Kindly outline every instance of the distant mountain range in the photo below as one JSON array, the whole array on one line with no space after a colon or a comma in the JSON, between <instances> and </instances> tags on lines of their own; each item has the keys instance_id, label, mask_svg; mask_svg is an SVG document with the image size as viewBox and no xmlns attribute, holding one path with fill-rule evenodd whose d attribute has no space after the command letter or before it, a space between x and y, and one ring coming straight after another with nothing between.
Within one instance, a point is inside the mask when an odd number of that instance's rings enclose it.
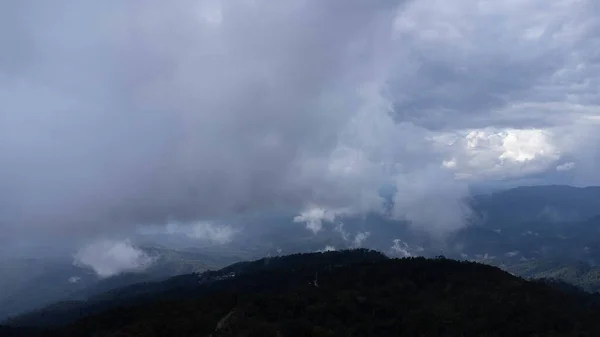
<instances>
[{"instance_id":1,"label":"distant mountain range","mask_svg":"<svg viewBox=\"0 0 600 337\"><path fill-rule=\"evenodd\" d=\"M556 258L573 261L585 261L593 265L600 261L600 195L600 187L577 188L566 186L538 186L536 187L521 187L485 196L478 196L473 199L472 205L476 218L475 223L458 232L448 241L450 245L455 245L449 249L454 255L474 259L493 258L511 261L544 258Z\"/></svg>"}]
</instances>

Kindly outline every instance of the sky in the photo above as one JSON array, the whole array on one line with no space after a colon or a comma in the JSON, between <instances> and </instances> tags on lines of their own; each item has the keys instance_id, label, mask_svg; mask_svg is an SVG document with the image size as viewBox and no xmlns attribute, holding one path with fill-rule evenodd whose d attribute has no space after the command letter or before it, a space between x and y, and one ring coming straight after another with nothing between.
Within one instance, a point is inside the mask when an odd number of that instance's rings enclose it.
<instances>
[{"instance_id":1,"label":"sky","mask_svg":"<svg viewBox=\"0 0 600 337\"><path fill-rule=\"evenodd\" d=\"M21 242L34 238L93 241L146 223L226 242L234 230L206 225L208 219L257 210L292 209L298 214L291 220L317 233L322 223L339 215L382 211L381 186L395 187L393 215L437 235L463 227L469 212L463 201L471 186L533 181L539 184L565 183L580 186L600 184L596 168L600 162L600 5L594 0L412 0L196 0L68 1L10 0L0 2L0 243ZM86 253L104 246L94 242Z\"/></svg>"}]
</instances>

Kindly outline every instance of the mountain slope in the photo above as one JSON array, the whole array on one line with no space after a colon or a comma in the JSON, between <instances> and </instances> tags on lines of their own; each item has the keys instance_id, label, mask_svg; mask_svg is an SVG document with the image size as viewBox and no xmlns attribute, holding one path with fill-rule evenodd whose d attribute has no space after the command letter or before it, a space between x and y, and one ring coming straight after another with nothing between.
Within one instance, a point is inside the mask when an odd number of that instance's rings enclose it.
<instances>
[{"instance_id":1,"label":"mountain slope","mask_svg":"<svg viewBox=\"0 0 600 337\"><path fill-rule=\"evenodd\" d=\"M173 279L160 283L165 288L140 302L115 306L98 314L89 316L63 328L47 332L45 336L208 336L218 337L247 336L479 336L600 336L599 310L596 297L583 297L560 291L551 285L523 280L494 267L471 262L424 258L388 259L372 251L361 250L296 255L278 258L272 265L265 260L233 265L220 271L205 274L194 284Z\"/></svg>"},{"instance_id":2,"label":"mountain slope","mask_svg":"<svg viewBox=\"0 0 600 337\"><path fill-rule=\"evenodd\" d=\"M106 292L110 290L137 283L160 281L176 275L193 273L222 267L240 259L236 257L224 255L219 256L207 254L200 251L194 252L174 250L154 245L138 247L148 255L156 258L155 262L148 268L142 271L125 273L106 278L99 278L92 270L74 265L71 259L16 259L0 261L0 315L0 321L8 317L41 307L57 301L83 300Z\"/></svg>"},{"instance_id":3,"label":"mountain slope","mask_svg":"<svg viewBox=\"0 0 600 337\"><path fill-rule=\"evenodd\" d=\"M471 206L482 216L497 222L511 221L506 225L538 219L544 219L556 221L581 221L599 214L600 196L600 187L587 187L583 188L560 185L549 185L545 186L524 186L493 193L489 195L480 195L475 197Z\"/></svg>"},{"instance_id":4,"label":"mountain slope","mask_svg":"<svg viewBox=\"0 0 600 337\"><path fill-rule=\"evenodd\" d=\"M145 282L111 290L107 292L94 296L85 301L69 301L55 303L49 306L26 314L11 318L9 322L13 325L26 326L49 326L66 323L86 315L97 313L112 307L130 305L150 300L163 299L185 299L191 296L202 296L217 291L257 291L277 289L287 289L287 283L281 282L275 284L258 282L252 276L265 272L292 270L293 271L320 268L324 266L338 266L365 261L373 261L388 260L382 253L364 249L352 250L354 251L332 252L325 254L297 254L280 257L270 257L250 262L239 262L219 270L176 276L161 282ZM295 285L293 278L290 282L291 286Z\"/></svg>"},{"instance_id":5,"label":"mountain slope","mask_svg":"<svg viewBox=\"0 0 600 337\"><path fill-rule=\"evenodd\" d=\"M523 277L535 279L548 279L559 280L576 286L588 292L600 292L600 267L596 266L592 266L584 262L573 262L555 259L540 259L536 260L523 261L501 266L504 269L510 272Z\"/></svg>"}]
</instances>

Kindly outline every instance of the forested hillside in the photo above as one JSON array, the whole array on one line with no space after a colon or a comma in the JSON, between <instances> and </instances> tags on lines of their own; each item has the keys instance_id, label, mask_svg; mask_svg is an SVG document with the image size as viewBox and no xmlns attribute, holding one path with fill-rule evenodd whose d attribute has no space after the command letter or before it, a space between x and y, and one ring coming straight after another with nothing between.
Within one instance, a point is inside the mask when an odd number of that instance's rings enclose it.
<instances>
[{"instance_id":1,"label":"forested hillside","mask_svg":"<svg viewBox=\"0 0 600 337\"><path fill-rule=\"evenodd\" d=\"M146 269L134 272L128 272L104 278L99 277L89 268L74 264L72 258L54 259L41 258L31 259L0 259L0 320L59 301L86 299L114 289L137 283L161 281L173 276L223 267L240 259L238 257L225 254L212 255L199 252L179 251L155 245L139 247L149 256L155 257L153 264Z\"/></svg>"},{"instance_id":2,"label":"forested hillside","mask_svg":"<svg viewBox=\"0 0 600 337\"><path fill-rule=\"evenodd\" d=\"M367 250L353 251L301 254L234 265L217 272L178 278L155 284L152 293L141 298L134 296L120 302L113 298L109 309L89 316L69 325L42 332L44 336L330 336L600 336L599 310L595 296L560 290L556 285L526 281L494 267L471 262L460 262L444 258L430 259L421 258L389 259L378 253ZM41 317L30 316L13 322L23 325ZM136 290L130 286L119 298ZM51 317L52 311L47 311L42 316ZM76 309L85 311L85 305Z\"/></svg>"}]
</instances>

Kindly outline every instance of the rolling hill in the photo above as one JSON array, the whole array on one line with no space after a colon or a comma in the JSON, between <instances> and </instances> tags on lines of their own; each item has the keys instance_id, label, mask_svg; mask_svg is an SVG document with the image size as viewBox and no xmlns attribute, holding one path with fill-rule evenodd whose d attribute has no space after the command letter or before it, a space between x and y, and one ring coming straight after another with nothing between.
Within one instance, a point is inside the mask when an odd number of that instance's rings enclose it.
<instances>
[{"instance_id":1,"label":"rolling hill","mask_svg":"<svg viewBox=\"0 0 600 337\"><path fill-rule=\"evenodd\" d=\"M52 308L10 322L40 336L223 336L531 336L595 336L600 334L598 298L584 293L566 292L551 284L527 281L494 267L473 262L461 262L442 258L432 259L418 258L390 259L377 252L362 249L351 251L299 254L235 264L218 271L177 277L151 285L151 292L136 292L136 286L130 286L108 297L62 312L62 318L71 315L72 323L41 331L28 327L54 316ZM101 302L105 308L95 311L90 309ZM19 333L19 328L13 327L10 333Z\"/></svg>"},{"instance_id":2,"label":"rolling hill","mask_svg":"<svg viewBox=\"0 0 600 337\"><path fill-rule=\"evenodd\" d=\"M129 272L106 278L100 278L92 270L76 265L69 259L18 259L4 260L0 265L0 273L2 280L0 286L0 320L18 314L31 310L59 301L82 300L105 292L113 289L136 283L158 281L177 275L203 271L218 268L239 260L238 256L231 256L226 254L214 255L196 251L180 251L154 245L139 247L150 256L156 257L155 262L147 269L137 272Z\"/></svg>"}]
</instances>

